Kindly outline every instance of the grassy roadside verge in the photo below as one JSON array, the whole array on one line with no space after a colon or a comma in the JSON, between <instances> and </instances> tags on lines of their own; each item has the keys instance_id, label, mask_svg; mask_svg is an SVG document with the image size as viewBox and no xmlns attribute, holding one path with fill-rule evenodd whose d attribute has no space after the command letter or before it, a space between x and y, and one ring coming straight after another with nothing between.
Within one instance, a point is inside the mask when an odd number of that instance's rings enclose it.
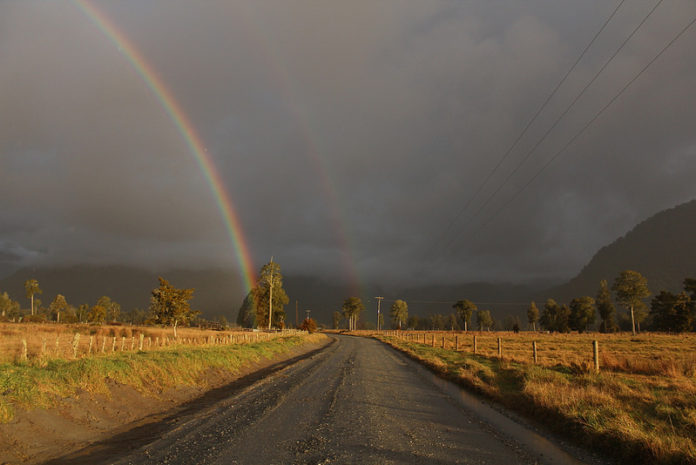
<instances>
[{"instance_id":1,"label":"grassy roadside verge","mask_svg":"<svg viewBox=\"0 0 696 465\"><path fill-rule=\"evenodd\" d=\"M378 338L439 374L455 382L553 429L563 433L574 441L594 449L600 449L624 462L666 464L696 464L696 380L692 377L670 377L619 373L590 373L566 366L544 367L428 346L391 337Z\"/></svg>"},{"instance_id":2,"label":"grassy roadside verge","mask_svg":"<svg viewBox=\"0 0 696 465\"><path fill-rule=\"evenodd\" d=\"M9 422L14 416L14 405L21 407L52 407L59 399L73 396L81 391L109 395L109 383L114 382L132 387L146 394L155 394L176 386L202 386L206 384L206 374L212 369L226 370L237 374L245 365L286 353L304 344L319 343L325 340L325 336L317 334L280 337L269 341L246 344L199 346L176 346L156 351L138 352L119 352L103 356L84 358L76 360L52 359L43 366L32 362L0 364L0 422Z\"/></svg>"}]
</instances>

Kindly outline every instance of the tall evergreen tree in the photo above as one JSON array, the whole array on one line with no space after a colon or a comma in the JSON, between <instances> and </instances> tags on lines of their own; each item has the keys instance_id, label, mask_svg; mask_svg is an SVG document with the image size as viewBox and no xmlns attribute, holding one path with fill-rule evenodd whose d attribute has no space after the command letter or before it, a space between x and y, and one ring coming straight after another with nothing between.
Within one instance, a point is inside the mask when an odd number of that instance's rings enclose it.
<instances>
[{"instance_id":1,"label":"tall evergreen tree","mask_svg":"<svg viewBox=\"0 0 696 465\"><path fill-rule=\"evenodd\" d=\"M170 284L166 279L159 277L159 287L152 290L151 302L149 309L152 321L159 324L172 325L174 329L174 337L177 338L177 329L178 325L188 325L200 312L191 309L189 301L193 298L194 289L178 289Z\"/></svg>"},{"instance_id":2,"label":"tall evergreen tree","mask_svg":"<svg viewBox=\"0 0 696 465\"><path fill-rule=\"evenodd\" d=\"M636 324L640 329L640 323L645 316L643 299L650 296L646 278L636 271L630 270L624 270L616 279L612 288L616 295L617 301L630 312L633 334L636 334Z\"/></svg>"},{"instance_id":3,"label":"tall evergreen tree","mask_svg":"<svg viewBox=\"0 0 696 465\"><path fill-rule=\"evenodd\" d=\"M694 313L691 297L685 291L677 295L667 291L662 291L652 299L650 314L652 322L651 329L659 331L680 332L685 332L691 330L696 316Z\"/></svg>"},{"instance_id":4,"label":"tall evergreen tree","mask_svg":"<svg viewBox=\"0 0 696 465\"><path fill-rule=\"evenodd\" d=\"M332 317L332 328L334 329L338 329L341 321L342 317L341 313L337 311L334 311Z\"/></svg>"},{"instance_id":5,"label":"tall evergreen tree","mask_svg":"<svg viewBox=\"0 0 696 465\"><path fill-rule=\"evenodd\" d=\"M239 309L237 317L236 322L239 326L246 328L252 328L255 323L256 311L257 313L256 306L255 293L254 288L248 292Z\"/></svg>"},{"instance_id":6,"label":"tall evergreen tree","mask_svg":"<svg viewBox=\"0 0 696 465\"><path fill-rule=\"evenodd\" d=\"M532 301L527 311L528 321L529 324L532 325L533 331L536 331L536 324L539 319L539 310L534 301Z\"/></svg>"},{"instance_id":7,"label":"tall evergreen tree","mask_svg":"<svg viewBox=\"0 0 696 465\"><path fill-rule=\"evenodd\" d=\"M456 302L453 307L457 312L460 318L464 323L464 331L468 331L468 323L471 319L472 313L478 310L477 306L471 301L467 299L463 299Z\"/></svg>"},{"instance_id":8,"label":"tall evergreen tree","mask_svg":"<svg viewBox=\"0 0 696 465\"><path fill-rule=\"evenodd\" d=\"M540 320L541 325L550 331L565 332L570 331L570 317L571 313L570 308L566 305L560 305L553 299L548 299L544 306L544 308Z\"/></svg>"},{"instance_id":9,"label":"tall evergreen tree","mask_svg":"<svg viewBox=\"0 0 696 465\"><path fill-rule=\"evenodd\" d=\"M584 296L585 297L575 298L571 301L569 308L570 308L570 329L576 330L581 333L587 330L588 326L593 325L595 321L595 301L592 297Z\"/></svg>"},{"instance_id":10,"label":"tall evergreen tree","mask_svg":"<svg viewBox=\"0 0 696 465\"><path fill-rule=\"evenodd\" d=\"M40 289L38 281L35 279L30 279L25 281L24 285L27 298L31 299L31 315L35 315L34 299L34 295L38 294L42 294L42 290Z\"/></svg>"},{"instance_id":11,"label":"tall evergreen tree","mask_svg":"<svg viewBox=\"0 0 696 465\"><path fill-rule=\"evenodd\" d=\"M104 323L106 320L107 309L102 306L96 304L90 308L88 312L87 317L88 321L95 323Z\"/></svg>"},{"instance_id":12,"label":"tall evergreen tree","mask_svg":"<svg viewBox=\"0 0 696 465\"><path fill-rule=\"evenodd\" d=\"M600 332L605 333L615 332L618 328L614 319L615 311L615 307L612 300L611 293L608 287L608 284L606 280L600 280L600 287L596 299L596 306L601 319L600 328Z\"/></svg>"},{"instance_id":13,"label":"tall evergreen tree","mask_svg":"<svg viewBox=\"0 0 696 465\"><path fill-rule=\"evenodd\" d=\"M494 323L491 314L489 310L479 310L477 313L477 323L479 324L479 328L482 332L484 327L488 330L492 327Z\"/></svg>"},{"instance_id":14,"label":"tall evergreen tree","mask_svg":"<svg viewBox=\"0 0 696 465\"><path fill-rule=\"evenodd\" d=\"M49 310L52 317L54 317L55 321L59 323L61 318L61 312L63 312L68 308L68 304L64 296L58 293L54 299L49 306Z\"/></svg>"},{"instance_id":15,"label":"tall evergreen tree","mask_svg":"<svg viewBox=\"0 0 696 465\"><path fill-rule=\"evenodd\" d=\"M0 296L0 316L13 319L20 316L20 304L17 302L11 299L7 292L3 292Z\"/></svg>"},{"instance_id":16,"label":"tall evergreen tree","mask_svg":"<svg viewBox=\"0 0 696 465\"><path fill-rule=\"evenodd\" d=\"M121 305L114 301L110 297L106 296L101 296L97 301L97 305L103 307L106 311L106 315L105 317L108 322L118 321L120 316L121 310Z\"/></svg>"},{"instance_id":17,"label":"tall evergreen tree","mask_svg":"<svg viewBox=\"0 0 696 465\"><path fill-rule=\"evenodd\" d=\"M255 288L256 316L256 323L258 328L264 328L274 326L280 328L285 327L285 312L284 307L289 303L289 299L283 287L283 278L279 264L272 260L262 267L258 282ZM270 324L269 321L269 309L272 314ZM272 304L269 304L272 295Z\"/></svg>"},{"instance_id":18,"label":"tall evergreen tree","mask_svg":"<svg viewBox=\"0 0 696 465\"><path fill-rule=\"evenodd\" d=\"M393 323L398 329L402 329L402 324L405 324L408 318L408 306L406 302L402 300L398 299L392 304L390 311L390 315Z\"/></svg>"},{"instance_id":19,"label":"tall evergreen tree","mask_svg":"<svg viewBox=\"0 0 696 465\"><path fill-rule=\"evenodd\" d=\"M349 326L349 330L352 331L356 329L358 319L361 312L364 311L365 307L361 299L353 296L346 299L343 304L342 308L344 316L348 321Z\"/></svg>"}]
</instances>

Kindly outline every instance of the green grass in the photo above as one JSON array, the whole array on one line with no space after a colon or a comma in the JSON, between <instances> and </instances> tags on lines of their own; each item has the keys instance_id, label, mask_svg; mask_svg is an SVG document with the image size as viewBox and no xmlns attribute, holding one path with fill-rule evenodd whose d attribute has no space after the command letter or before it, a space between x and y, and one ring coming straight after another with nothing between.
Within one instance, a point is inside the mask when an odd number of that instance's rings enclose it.
<instances>
[{"instance_id":1,"label":"green grass","mask_svg":"<svg viewBox=\"0 0 696 465\"><path fill-rule=\"evenodd\" d=\"M696 464L696 378L686 375L672 376L617 372L590 373L586 367L561 364L554 366L540 366L507 359L437 348L392 337L379 337L385 342L402 351L444 376L536 421L549 425L556 431L565 432L568 437L584 445L602 449L624 462L668 464Z\"/></svg>"},{"instance_id":2,"label":"green grass","mask_svg":"<svg viewBox=\"0 0 696 465\"><path fill-rule=\"evenodd\" d=\"M318 335L295 335L258 343L212 346L176 347L154 351L116 353L103 356L84 358L76 360L52 359L44 362L38 361L0 364L0 422L9 422L14 416L14 406L47 408L55 405L57 400L75 395L81 391L109 395L109 383L114 382L130 386L145 394L155 395L165 389L177 386L206 386L206 372L212 369L226 370L234 374L239 372L245 365L283 353L308 342L316 342L325 336Z\"/></svg>"}]
</instances>

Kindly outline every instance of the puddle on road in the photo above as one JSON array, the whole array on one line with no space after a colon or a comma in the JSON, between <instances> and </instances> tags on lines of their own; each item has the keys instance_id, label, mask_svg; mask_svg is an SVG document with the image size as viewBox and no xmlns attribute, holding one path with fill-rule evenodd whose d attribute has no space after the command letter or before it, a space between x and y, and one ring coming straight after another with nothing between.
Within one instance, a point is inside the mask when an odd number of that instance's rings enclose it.
<instances>
[{"instance_id":1,"label":"puddle on road","mask_svg":"<svg viewBox=\"0 0 696 465\"><path fill-rule=\"evenodd\" d=\"M414 361L413 365L424 378L429 380L444 392L493 428L509 438L524 446L526 450L538 458L540 464L557 465L583 465L587 463L575 458L551 441L540 434L520 424L496 410L455 384L436 375Z\"/></svg>"}]
</instances>

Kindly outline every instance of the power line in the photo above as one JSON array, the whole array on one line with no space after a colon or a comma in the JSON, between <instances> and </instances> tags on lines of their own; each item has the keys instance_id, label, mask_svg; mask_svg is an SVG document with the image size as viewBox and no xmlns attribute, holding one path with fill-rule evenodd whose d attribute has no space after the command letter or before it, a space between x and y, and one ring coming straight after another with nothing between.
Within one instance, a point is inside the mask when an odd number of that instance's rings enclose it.
<instances>
[{"instance_id":1,"label":"power line","mask_svg":"<svg viewBox=\"0 0 696 465\"><path fill-rule=\"evenodd\" d=\"M413 300L408 299L400 299L412 304L448 304L452 305L456 302L452 300L442 301ZM527 305L531 302L491 302L471 301L477 305ZM383 299L387 302L394 302L398 299Z\"/></svg>"},{"instance_id":2,"label":"power line","mask_svg":"<svg viewBox=\"0 0 696 465\"><path fill-rule=\"evenodd\" d=\"M517 172L521 169L522 165L527 161L536 150L547 138L560 122L569 112L609 65L647 21L664 0L658 0L656 3L642 20L632 31L615 51L605 62L599 69L592 78L575 97L562 113L558 117L555 121L524 156L512 171L498 187L484 202L478 209L469 219L465 226L470 225L473 221L497 195ZM461 234L455 235L445 248L447 251L459 238Z\"/></svg>"},{"instance_id":3,"label":"power line","mask_svg":"<svg viewBox=\"0 0 696 465\"><path fill-rule=\"evenodd\" d=\"M530 128L574 70L616 14L626 0L621 0L590 41L575 61L535 113L525 126L521 132L509 147L493 169L488 174L471 197L450 222L438 241L436 241L429 252L432 252L439 242L445 238L454 225L460 218L498 170Z\"/></svg>"},{"instance_id":4,"label":"power line","mask_svg":"<svg viewBox=\"0 0 696 465\"><path fill-rule=\"evenodd\" d=\"M635 76L622 87L620 91L589 120L570 140L547 161L524 186L520 189L485 222L476 230L478 231L487 225L492 221L519 196L539 177L546 168L564 153L566 149L572 145L610 106L643 74L677 41L696 23L696 17L695 17L646 64Z\"/></svg>"}]
</instances>

